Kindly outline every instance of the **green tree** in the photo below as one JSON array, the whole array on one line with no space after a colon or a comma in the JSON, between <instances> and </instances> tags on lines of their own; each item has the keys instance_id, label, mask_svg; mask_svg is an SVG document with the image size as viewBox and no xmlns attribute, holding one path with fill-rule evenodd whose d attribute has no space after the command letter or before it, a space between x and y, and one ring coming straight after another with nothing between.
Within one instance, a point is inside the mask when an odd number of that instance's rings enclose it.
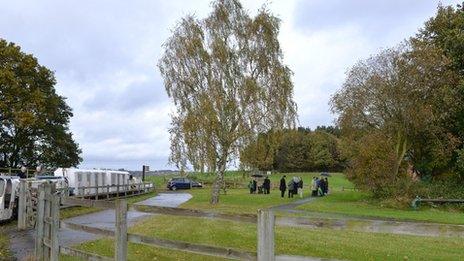
<instances>
[{"instance_id":1,"label":"green tree","mask_svg":"<svg viewBox=\"0 0 464 261\"><path fill-rule=\"evenodd\" d=\"M293 126L296 118L296 103L292 100L293 86L291 79L292 72L283 62L283 56L278 39L279 25L280 21L264 7L259 10L255 17L251 17L237 0L219 0L212 3L213 11L206 19L200 20L191 15L183 18L174 29L171 36L164 45L164 52L158 64L169 97L173 100L176 110L172 117L171 138L171 162L184 167L189 163L197 166L199 161L216 171L217 175L212 191L211 204L219 203L219 192L222 185L224 173L229 162L237 157L241 148L256 138L259 133ZM187 155L197 155L198 157L187 157Z\"/></svg>"},{"instance_id":2,"label":"green tree","mask_svg":"<svg viewBox=\"0 0 464 261\"><path fill-rule=\"evenodd\" d=\"M440 121L440 126L448 132L441 135L451 136L454 140L454 147L457 148L451 156L448 151L444 151L438 150L438 157L433 153L426 153L432 151L433 144L427 144L430 149L426 149L420 158L420 167L422 171L432 173L434 168L448 169L453 168L453 165L457 164L459 153L463 148L464 144L464 105L464 71L464 5L458 5L456 7L439 5L436 15L427 21L424 26L416 36L411 40L418 45L428 45L442 50L444 55L451 61L450 67L455 73L458 78L456 82L450 82L442 94L442 101L435 106L442 110L442 117Z\"/></svg>"},{"instance_id":3,"label":"green tree","mask_svg":"<svg viewBox=\"0 0 464 261\"><path fill-rule=\"evenodd\" d=\"M311 138L312 144L310 152L312 161L311 165L313 170L325 171L334 170L341 170L340 154L338 146L338 141L336 137L331 134L324 131L319 130L311 133Z\"/></svg>"},{"instance_id":4,"label":"green tree","mask_svg":"<svg viewBox=\"0 0 464 261\"><path fill-rule=\"evenodd\" d=\"M279 132L270 132L258 135L257 139L250 143L240 152L240 163L245 167L262 170L270 170L272 169L284 172L293 171L339 171L344 169L344 161L341 155L340 148L339 139L331 133L338 128L329 127L317 128L317 131L310 131L312 129L300 127L296 130L287 129Z\"/></svg>"},{"instance_id":5,"label":"green tree","mask_svg":"<svg viewBox=\"0 0 464 261\"><path fill-rule=\"evenodd\" d=\"M251 142L245 147L240 151L240 163L243 168L248 168L262 170L262 171L273 170L273 164L274 166L276 152L281 142L282 134L281 132L276 132L270 131L266 133L262 133L258 134L257 138Z\"/></svg>"},{"instance_id":6,"label":"green tree","mask_svg":"<svg viewBox=\"0 0 464 261\"><path fill-rule=\"evenodd\" d=\"M456 75L449 68L451 61L445 57L440 49L432 46L413 42L402 45L397 48L386 50L364 61L358 62L349 72L342 89L334 95L331 101L333 111L339 115L338 123L347 138L355 141L373 132L382 132L385 136L394 141L394 148L396 159L390 174L394 178L400 175L399 170L406 156L414 164L420 154L419 152L425 143L434 144L433 150L445 152L442 158L446 158L449 151L453 151L454 139L448 135L442 135L447 131L440 127L439 121L443 116L443 94L450 84L456 83ZM438 156L439 152L433 154ZM425 141L424 137L429 137Z\"/></svg>"},{"instance_id":7,"label":"green tree","mask_svg":"<svg viewBox=\"0 0 464 261\"><path fill-rule=\"evenodd\" d=\"M311 141L309 136L304 131L292 130L287 130L283 136L282 141L277 151L275 158L275 168L283 172L289 172L302 171L306 170L311 169L312 165L312 160L310 160L311 145Z\"/></svg>"},{"instance_id":8,"label":"green tree","mask_svg":"<svg viewBox=\"0 0 464 261\"><path fill-rule=\"evenodd\" d=\"M56 94L54 87L56 82L53 72L38 63L36 58L21 51L20 47L0 38L0 163L0 167L18 167L22 165L32 166L36 164L41 164L45 166L62 166L66 167L75 166L81 161L80 150L74 141L68 127L69 120L72 115L71 109L65 102L65 98Z\"/></svg>"}]
</instances>

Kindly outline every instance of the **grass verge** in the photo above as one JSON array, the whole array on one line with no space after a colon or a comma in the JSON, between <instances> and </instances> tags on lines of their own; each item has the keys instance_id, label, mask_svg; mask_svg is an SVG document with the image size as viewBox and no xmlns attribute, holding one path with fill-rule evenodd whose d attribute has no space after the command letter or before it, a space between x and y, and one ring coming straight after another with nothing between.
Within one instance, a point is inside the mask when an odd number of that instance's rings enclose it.
<instances>
[{"instance_id":1,"label":"grass verge","mask_svg":"<svg viewBox=\"0 0 464 261\"><path fill-rule=\"evenodd\" d=\"M464 256L462 249L464 239L460 238L428 237L374 233L367 233L337 230L293 228L287 227L276 227L276 254L310 256L351 260L398 260L402 259L415 260L462 260ZM203 218L162 216L151 217L131 228L130 232L144 235L195 243L212 245L250 251L256 251L256 225L230 221L214 220ZM78 247L83 250L97 253L101 255L111 256L114 242L108 239L103 239L83 244ZM152 260L149 250L158 253L158 249L136 244L131 244L129 251L130 260ZM172 249L169 253L189 255L184 257L164 256L167 260L196 260L188 254L183 253Z\"/></svg>"},{"instance_id":2,"label":"grass verge","mask_svg":"<svg viewBox=\"0 0 464 261\"><path fill-rule=\"evenodd\" d=\"M6 227L0 227L0 260L13 260L13 257L9 249L9 237L7 232L6 231ZM7 226L3 224L2 224L2 226Z\"/></svg>"},{"instance_id":3,"label":"grass verge","mask_svg":"<svg viewBox=\"0 0 464 261\"><path fill-rule=\"evenodd\" d=\"M201 255L181 251L164 249L165 248L159 248L138 244L129 243L128 248L128 260L131 261L156 260L183 260L202 261L225 260L220 258ZM84 251L96 253L100 255L109 257L113 257L114 251L114 240L107 238L102 239L81 244L77 248ZM73 257L65 256L61 256L59 260L68 261L76 261L81 259Z\"/></svg>"},{"instance_id":4,"label":"grass verge","mask_svg":"<svg viewBox=\"0 0 464 261\"><path fill-rule=\"evenodd\" d=\"M364 193L356 191L335 191L330 195L300 206L296 209L308 211L329 213L342 214L352 216L377 218L392 219L410 221L434 222L438 223L457 224L464 224L464 219L463 212L458 210L446 210L439 208L432 208L424 206L418 210L414 210L409 208L393 208L383 205L381 202L369 200L369 196Z\"/></svg>"}]
</instances>

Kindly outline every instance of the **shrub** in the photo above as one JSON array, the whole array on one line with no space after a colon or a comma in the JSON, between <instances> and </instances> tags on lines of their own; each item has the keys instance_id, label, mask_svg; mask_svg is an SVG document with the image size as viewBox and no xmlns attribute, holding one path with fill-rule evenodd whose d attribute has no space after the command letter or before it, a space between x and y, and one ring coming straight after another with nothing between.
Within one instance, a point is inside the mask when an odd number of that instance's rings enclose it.
<instances>
[{"instance_id":1,"label":"shrub","mask_svg":"<svg viewBox=\"0 0 464 261\"><path fill-rule=\"evenodd\" d=\"M402 166L396 176L394 168L396 160L396 155L394 149L394 145L391 139L380 133L373 133L365 136L349 148L355 150L349 164L347 172L347 177L360 189L371 192L374 197L381 198L391 197L399 194L404 196L404 191L408 191L412 185L412 181L406 175L405 168Z\"/></svg>"}]
</instances>

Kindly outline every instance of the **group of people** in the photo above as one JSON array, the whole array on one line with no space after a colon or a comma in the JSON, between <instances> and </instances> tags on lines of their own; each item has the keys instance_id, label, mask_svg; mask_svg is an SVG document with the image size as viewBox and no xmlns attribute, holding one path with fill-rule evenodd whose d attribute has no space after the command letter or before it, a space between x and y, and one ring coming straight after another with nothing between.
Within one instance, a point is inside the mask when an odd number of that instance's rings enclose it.
<instances>
[{"instance_id":1,"label":"group of people","mask_svg":"<svg viewBox=\"0 0 464 261\"><path fill-rule=\"evenodd\" d=\"M279 189L281 192L281 197L285 197L285 192L288 188L288 196L289 198L293 198L293 196L297 194L301 197L303 197L303 179L300 177L293 177L287 184L285 178L286 178L285 174L280 181L280 184Z\"/></svg>"},{"instance_id":2,"label":"group of people","mask_svg":"<svg viewBox=\"0 0 464 261\"><path fill-rule=\"evenodd\" d=\"M19 171L19 172L15 174L21 179L25 179L28 178L28 174L27 169L25 166L22 166ZM37 170L33 173L31 177L39 175L43 172L42 166L37 166L36 169Z\"/></svg>"},{"instance_id":3,"label":"group of people","mask_svg":"<svg viewBox=\"0 0 464 261\"><path fill-rule=\"evenodd\" d=\"M288 197L291 198L297 194L301 197L303 197L303 179L300 177L294 177L286 184L286 176L281 177L279 189L281 192L281 197L284 197L287 189L288 189ZM329 190L329 186L328 179L324 178L313 177L311 185L312 196L322 196L327 195Z\"/></svg>"},{"instance_id":4,"label":"group of people","mask_svg":"<svg viewBox=\"0 0 464 261\"><path fill-rule=\"evenodd\" d=\"M323 178L313 177L311 185L312 196L314 197L319 196L324 196L328 194L329 188L328 178Z\"/></svg>"},{"instance_id":5,"label":"group of people","mask_svg":"<svg viewBox=\"0 0 464 261\"><path fill-rule=\"evenodd\" d=\"M256 179L253 179L249 182L248 187L250 191L250 194L256 194L254 193L263 194L270 194L270 190L271 186L270 179L267 177L265 177L265 178L261 185L258 185L258 183Z\"/></svg>"},{"instance_id":6,"label":"group of people","mask_svg":"<svg viewBox=\"0 0 464 261\"><path fill-rule=\"evenodd\" d=\"M302 199L303 195L303 179L300 177L292 177L287 184L286 179L286 174L280 180L279 190L281 191L281 197L283 198L288 189L288 197L292 199L294 195L299 195ZM313 177L311 184L311 194L313 197L320 196L324 196L328 194L329 190L329 186L328 179L326 178ZM261 184L259 184L255 177L249 182L248 187L251 194L270 194L271 183L269 177L266 176Z\"/></svg>"}]
</instances>

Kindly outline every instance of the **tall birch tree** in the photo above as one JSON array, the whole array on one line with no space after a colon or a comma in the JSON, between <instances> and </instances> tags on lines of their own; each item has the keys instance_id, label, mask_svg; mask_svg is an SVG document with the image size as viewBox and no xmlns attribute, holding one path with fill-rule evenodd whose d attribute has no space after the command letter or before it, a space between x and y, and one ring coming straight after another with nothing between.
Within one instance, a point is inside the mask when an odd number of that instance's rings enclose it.
<instances>
[{"instance_id":1,"label":"tall birch tree","mask_svg":"<svg viewBox=\"0 0 464 261\"><path fill-rule=\"evenodd\" d=\"M163 46L164 52L159 62L158 66L163 77L167 93L172 100L176 109L172 116L171 137L171 162L183 168L190 164L199 168L205 167L216 172L216 177L212 190L211 204L219 203L219 192L223 183L225 171L229 163L236 158L241 148L248 143L260 133L294 126L296 119L296 105L293 99L292 71L283 62L282 50L278 40L280 20L276 17L264 6L253 17L246 11L238 0L217 0L212 3L212 12L204 19L199 19L192 15L188 15L180 20Z\"/></svg>"}]
</instances>

